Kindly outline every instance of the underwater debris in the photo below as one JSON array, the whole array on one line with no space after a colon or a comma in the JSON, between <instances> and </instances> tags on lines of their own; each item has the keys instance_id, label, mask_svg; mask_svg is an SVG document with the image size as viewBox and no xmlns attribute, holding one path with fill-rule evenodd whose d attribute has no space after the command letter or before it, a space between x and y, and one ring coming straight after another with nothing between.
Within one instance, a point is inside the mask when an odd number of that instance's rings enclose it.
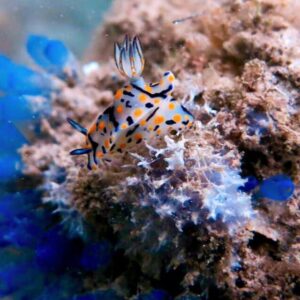
<instances>
[{"instance_id":1,"label":"underwater debris","mask_svg":"<svg viewBox=\"0 0 300 300\"><path fill-rule=\"evenodd\" d=\"M191 15L190 16L178 19L172 21L173 24L178 24L186 21L189 20L193 19L199 16L200 15L196 13Z\"/></svg>"}]
</instances>

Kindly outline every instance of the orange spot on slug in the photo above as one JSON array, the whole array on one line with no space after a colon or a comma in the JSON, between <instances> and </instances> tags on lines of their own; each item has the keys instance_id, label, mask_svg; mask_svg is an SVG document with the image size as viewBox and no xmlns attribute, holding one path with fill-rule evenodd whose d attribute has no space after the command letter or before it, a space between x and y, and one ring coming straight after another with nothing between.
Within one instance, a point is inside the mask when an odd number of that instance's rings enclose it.
<instances>
[{"instance_id":1,"label":"orange spot on slug","mask_svg":"<svg viewBox=\"0 0 300 300\"><path fill-rule=\"evenodd\" d=\"M169 108L170 110L174 110L175 108L175 104L173 103L169 103Z\"/></svg>"},{"instance_id":2,"label":"orange spot on slug","mask_svg":"<svg viewBox=\"0 0 300 300\"><path fill-rule=\"evenodd\" d=\"M137 108L134 112L134 116L137 117L141 116L143 112L144 111L140 108Z\"/></svg>"},{"instance_id":3,"label":"orange spot on slug","mask_svg":"<svg viewBox=\"0 0 300 300\"><path fill-rule=\"evenodd\" d=\"M156 116L154 121L156 125L158 125L164 122L165 118L161 115L157 115L159 116Z\"/></svg>"},{"instance_id":4,"label":"orange spot on slug","mask_svg":"<svg viewBox=\"0 0 300 300\"><path fill-rule=\"evenodd\" d=\"M177 123L181 121L181 116L179 114L175 114L173 117L173 121L175 121Z\"/></svg>"},{"instance_id":5,"label":"orange spot on slug","mask_svg":"<svg viewBox=\"0 0 300 300\"><path fill-rule=\"evenodd\" d=\"M120 105L119 106L118 105L116 109L117 113L122 113L123 111L123 107L124 106Z\"/></svg>"},{"instance_id":6,"label":"orange spot on slug","mask_svg":"<svg viewBox=\"0 0 300 300\"><path fill-rule=\"evenodd\" d=\"M117 92L115 94L115 100L120 100L122 98L123 94L123 93L122 89L121 89L117 90Z\"/></svg>"},{"instance_id":7,"label":"orange spot on slug","mask_svg":"<svg viewBox=\"0 0 300 300\"><path fill-rule=\"evenodd\" d=\"M139 98L139 100L143 103L147 100L147 96L144 94L140 94L138 98Z\"/></svg>"}]
</instances>

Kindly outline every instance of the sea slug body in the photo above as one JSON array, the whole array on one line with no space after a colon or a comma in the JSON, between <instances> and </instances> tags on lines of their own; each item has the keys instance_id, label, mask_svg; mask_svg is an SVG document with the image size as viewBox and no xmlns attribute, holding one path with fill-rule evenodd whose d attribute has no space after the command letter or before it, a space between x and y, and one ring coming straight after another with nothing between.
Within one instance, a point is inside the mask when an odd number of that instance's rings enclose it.
<instances>
[{"instance_id":1,"label":"sea slug body","mask_svg":"<svg viewBox=\"0 0 300 300\"><path fill-rule=\"evenodd\" d=\"M126 36L124 41L121 45L115 44L115 59L116 65L121 74L129 79L129 83L117 91L114 98L114 104L106 109L103 114L98 116L88 130L84 128L73 120L68 119L71 126L86 136L86 146L80 149L76 149L70 152L71 155L77 155L88 154L88 169L95 169L101 159L106 159L115 153L121 153L132 146L140 143L144 140L149 140L158 136L163 136L173 131L177 132L188 126L192 126L193 116L181 103L172 97L172 92L174 88L175 78L171 71L165 72L160 82L156 83L146 84L141 74L144 67L144 60L139 40L136 36L131 40Z\"/></svg>"}]
</instances>

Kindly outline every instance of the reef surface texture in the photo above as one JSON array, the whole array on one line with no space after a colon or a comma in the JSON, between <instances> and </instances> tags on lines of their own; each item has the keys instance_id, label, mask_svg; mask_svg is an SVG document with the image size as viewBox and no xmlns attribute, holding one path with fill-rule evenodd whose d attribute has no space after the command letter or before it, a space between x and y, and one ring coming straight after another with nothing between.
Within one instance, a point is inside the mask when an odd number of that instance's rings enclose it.
<instances>
[{"instance_id":1,"label":"reef surface texture","mask_svg":"<svg viewBox=\"0 0 300 300\"><path fill-rule=\"evenodd\" d=\"M21 148L27 176L40 182L44 190L44 201L77 210L86 222L111 241L117 254L104 280L95 274L85 280L87 289L113 288L125 300L154 288L166 290L174 299L299 299L300 295L300 188L300 19L297 13L300 7L298 1L222 1L176 0L162 1L116 0L104 23L98 30L93 44L87 52L86 62L94 61L99 64L87 64L79 83L69 82L64 84L60 92L53 94L51 115L43 120L42 137L33 141L32 145ZM118 73L113 60L113 43L123 39L124 34L138 35L142 44L146 63L144 76L149 81L156 81L166 70L172 70L178 80L174 95L195 115L194 125L181 134L168 137L138 147L93 171L86 170L86 157L70 157L68 152L82 144L82 135L72 129L66 121L68 116L86 127L113 101L113 94L125 81ZM292 178L296 186L294 194L288 201L278 202L267 199L252 200L250 195L239 190L248 175L263 179L282 172ZM58 181L57 174L63 171L66 179Z\"/></svg>"}]
</instances>

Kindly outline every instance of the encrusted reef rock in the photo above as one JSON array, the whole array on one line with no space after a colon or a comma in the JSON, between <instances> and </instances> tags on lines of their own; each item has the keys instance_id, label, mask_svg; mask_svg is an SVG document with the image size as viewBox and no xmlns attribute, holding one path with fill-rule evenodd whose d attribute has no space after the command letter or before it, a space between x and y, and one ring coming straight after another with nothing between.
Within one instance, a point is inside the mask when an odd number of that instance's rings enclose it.
<instances>
[{"instance_id":1,"label":"encrusted reef rock","mask_svg":"<svg viewBox=\"0 0 300 300\"><path fill-rule=\"evenodd\" d=\"M177 299L296 299L300 297L300 248L299 244L300 164L300 33L297 1L218 1L178 0L162 1L116 0L104 23L99 29L86 57L86 61L97 61L99 66L86 68L80 84L72 83L64 85L59 93L53 95L51 116L43 121L43 138L22 149L27 175L40 177L44 181L45 200L59 206L63 205L79 212L79 217L71 222L81 222L82 218L102 234L108 236L115 246L116 257L106 278L88 278L86 285L95 289L105 286L116 289L123 298L129 299L152 288L161 288ZM69 157L68 152L81 144L81 135L73 131L65 121L68 116L87 126L113 101L113 93L125 80L118 75L113 62L113 43L122 39L125 33L140 36L146 61L146 79L156 80L165 70L173 70L178 80L175 95L195 116L194 125L181 134L154 140L118 157L93 171L87 171L85 159ZM288 174L296 184L294 195L287 202L274 202L268 199L251 199L251 195L240 191L248 175L263 179L281 173ZM64 179L57 179L63 173Z\"/></svg>"}]
</instances>

